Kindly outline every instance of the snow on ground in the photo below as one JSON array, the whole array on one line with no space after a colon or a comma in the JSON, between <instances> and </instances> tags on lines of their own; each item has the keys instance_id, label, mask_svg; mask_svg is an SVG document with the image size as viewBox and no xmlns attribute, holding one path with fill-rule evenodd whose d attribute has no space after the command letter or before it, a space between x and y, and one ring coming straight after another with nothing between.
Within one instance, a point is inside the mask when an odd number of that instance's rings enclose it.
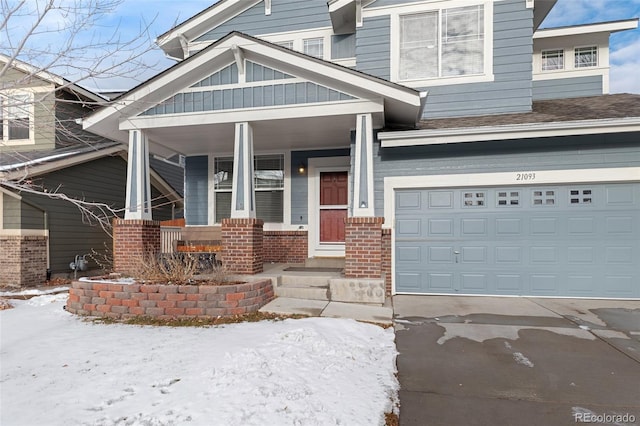
<instances>
[{"instance_id":1,"label":"snow on ground","mask_svg":"<svg viewBox=\"0 0 640 426\"><path fill-rule=\"evenodd\" d=\"M63 286L61 287L49 288L29 289L25 289L13 291L0 291L0 297L26 296L31 296L51 294L58 293L69 290L69 286Z\"/></svg>"},{"instance_id":2,"label":"snow on ground","mask_svg":"<svg viewBox=\"0 0 640 426\"><path fill-rule=\"evenodd\" d=\"M395 350L393 330L344 319L314 318L273 322L246 323L204 328L181 328L94 324L63 311L66 294L40 296L24 301L12 301L16 308L0 312L0 424L8 426L65 425L149 425L371 425L384 424L384 412L389 412L397 401L398 382L395 376Z\"/></svg>"}]
</instances>

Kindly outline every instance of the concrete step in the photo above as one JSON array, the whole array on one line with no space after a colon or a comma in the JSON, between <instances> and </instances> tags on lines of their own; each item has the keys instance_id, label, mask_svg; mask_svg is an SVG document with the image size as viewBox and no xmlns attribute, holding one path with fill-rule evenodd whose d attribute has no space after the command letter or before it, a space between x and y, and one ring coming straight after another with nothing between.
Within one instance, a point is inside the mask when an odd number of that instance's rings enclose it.
<instances>
[{"instance_id":1,"label":"concrete step","mask_svg":"<svg viewBox=\"0 0 640 426\"><path fill-rule=\"evenodd\" d=\"M305 260L305 267L314 268L339 268L344 269L345 265L345 257L315 257L313 258L309 258Z\"/></svg>"},{"instance_id":2,"label":"concrete step","mask_svg":"<svg viewBox=\"0 0 640 426\"><path fill-rule=\"evenodd\" d=\"M275 288L273 293L278 297L297 299L303 299L325 301L329 301L329 290L328 285L323 287L321 286L297 286L291 284L287 285L282 285Z\"/></svg>"},{"instance_id":3,"label":"concrete step","mask_svg":"<svg viewBox=\"0 0 640 426\"><path fill-rule=\"evenodd\" d=\"M279 285L283 286L300 287L328 287L329 283L329 277L324 276L310 275L282 275Z\"/></svg>"}]
</instances>

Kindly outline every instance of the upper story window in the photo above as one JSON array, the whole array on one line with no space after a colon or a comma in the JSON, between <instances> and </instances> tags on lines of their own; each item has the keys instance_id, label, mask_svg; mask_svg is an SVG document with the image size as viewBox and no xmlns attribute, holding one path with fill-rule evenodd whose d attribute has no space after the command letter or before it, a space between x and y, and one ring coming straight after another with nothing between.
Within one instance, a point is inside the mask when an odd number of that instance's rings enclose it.
<instances>
[{"instance_id":1,"label":"upper story window","mask_svg":"<svg viewBox=\"0 0 640 426\"><path fill-rule=\"evenodd\" d=\"M542 58L542 70L545 71L556 70L560 70L564 69L564 51L561 49L554 49L552 50L544 50L541 52Z\"/></svg>"},{"instance_id":2,"label":"upper story window","mask_svg":"<svg viewBox=\"0 0 640 426\"><path fill-rule=\"evenodd\" d=\"M315 57L323 59L324 55L324 38L312 38L308 39L303 39L303 53Z\"/></svg>"},{"instance_id":3,"label":"upper story window","mask_svg":"<svg viewBox=\"0 0 640 426\"><path fill-rule=\"evenodd\" d=\"M485 69L485 44L484 5L475 5L464 7L443 9L421 13L403 15L399 17L400 32L399 37L399 55L398 80L407 80L482 74Z\"/></svg>"},{"instance_id":4,"label":"upper story window","mask_svg":"<svg viewBox=\"0 0 640 426\"><path fill-rule=\"evenodd\" d=\"M290 49L294 49L294 44L293 40L288 40L286 41L277 42L274 44Z\"/></svg>"},{"instance_id":5,"label":"upper story window","mask_svg":"<svg viewBox=\"0 0 640 426\"><path fill-rule=\"evenodd\" d=\"M10 143L18 141L29 141L31 134L32 96L27 94L15 94L11 95L0 95L0 142L6 143Z\"/></svg>"},{"instance_id":6,"label":"upper story window","mask_svg":"<svg viewBox=\"0 0 640 426\"><path fill-rule=\"evenodd\" d=\"M583 47L575 48L575 68L595 67L598 65L597 50L597 46L591 46L587 47Z\"/></svg>"}]
</instances>

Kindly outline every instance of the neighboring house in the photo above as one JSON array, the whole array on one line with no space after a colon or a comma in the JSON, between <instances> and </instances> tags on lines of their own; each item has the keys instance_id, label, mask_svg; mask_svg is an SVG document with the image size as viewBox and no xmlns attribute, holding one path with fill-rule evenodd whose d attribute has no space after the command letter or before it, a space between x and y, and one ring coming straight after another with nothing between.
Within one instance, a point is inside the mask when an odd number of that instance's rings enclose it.
<instances>
[{"instance_id":1,"label":"neighboring house","mask_svg":"<svg viewBox=\"0 0 640 426\"><path fill-rule=\"evenodd\" d=\"M0 286L27 286L43 284L47 270L54 275L68 276L71 271L70 265L77 255L83 256L95 250L103 255L112 250L112 238L93 220L89 221L73 203L43 193L61 193L73 199L104 204L123 214L127 181L127 146L88 133L76 122L94 110L95 106L106 102L101 97L50 73L42 72L20 61L15 61L2 81L0 117L3 117L0 148ZM177 165L153 159L150 180L155 215L159 220L172 218L172 214L181 213L183 169ZM10 183L27 183L36 191L21 190ZM90 270L98 267L88 256ZM0 57L0 67L7 61L7 57Z\"/></svg>"},{"instance_id":2,"label":"neighboring house","mask_svg":"<svg viewBox=\"0 0 640 426\"><path fill-rule=\"evenodd\" d=\"M84 129L125 142L144 160L147 149L162 155L185 155L185 218L192 230L222 225L224 260L233 271L253 273L261 271L263 262L302 262L311 257L344 257L347 278L385 278L389 293L427 293L640 298L640 95L608 95L610 33L637 28L638 19L553 29L538 29L555 0L448 0L439 2L410 0L222 0L157 38L158 45L179 63L119 97L116 103L92 114L84 121ZM125 220L151 220L150 213L131 207ZM137 182L145 180L143 160L129 177ZM137 191L133 191L127 206L144 204Z\"/></svg>"}]
</instances>

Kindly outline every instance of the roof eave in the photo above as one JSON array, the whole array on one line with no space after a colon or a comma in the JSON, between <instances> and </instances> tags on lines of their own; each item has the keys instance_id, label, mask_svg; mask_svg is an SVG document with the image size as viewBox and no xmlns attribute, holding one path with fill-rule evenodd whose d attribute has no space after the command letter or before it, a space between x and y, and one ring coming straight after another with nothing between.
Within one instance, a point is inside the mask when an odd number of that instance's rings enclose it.
<instances>
[{"instance_id":1,"label":"roof eave","mask_svg":"<svg viewBox=\"0 0 640 426\"><path fill-rule=\"evenodd\" d=\"M378 135L382 147L402 147L426 145L438 145L475 142L481 142L545 137L586 135L610 133L640 132L640 117L623 118L531 123L493 126L437 129L425 129L408 131L388 132L382 132Z\"/></svg>"}]
</instances>

